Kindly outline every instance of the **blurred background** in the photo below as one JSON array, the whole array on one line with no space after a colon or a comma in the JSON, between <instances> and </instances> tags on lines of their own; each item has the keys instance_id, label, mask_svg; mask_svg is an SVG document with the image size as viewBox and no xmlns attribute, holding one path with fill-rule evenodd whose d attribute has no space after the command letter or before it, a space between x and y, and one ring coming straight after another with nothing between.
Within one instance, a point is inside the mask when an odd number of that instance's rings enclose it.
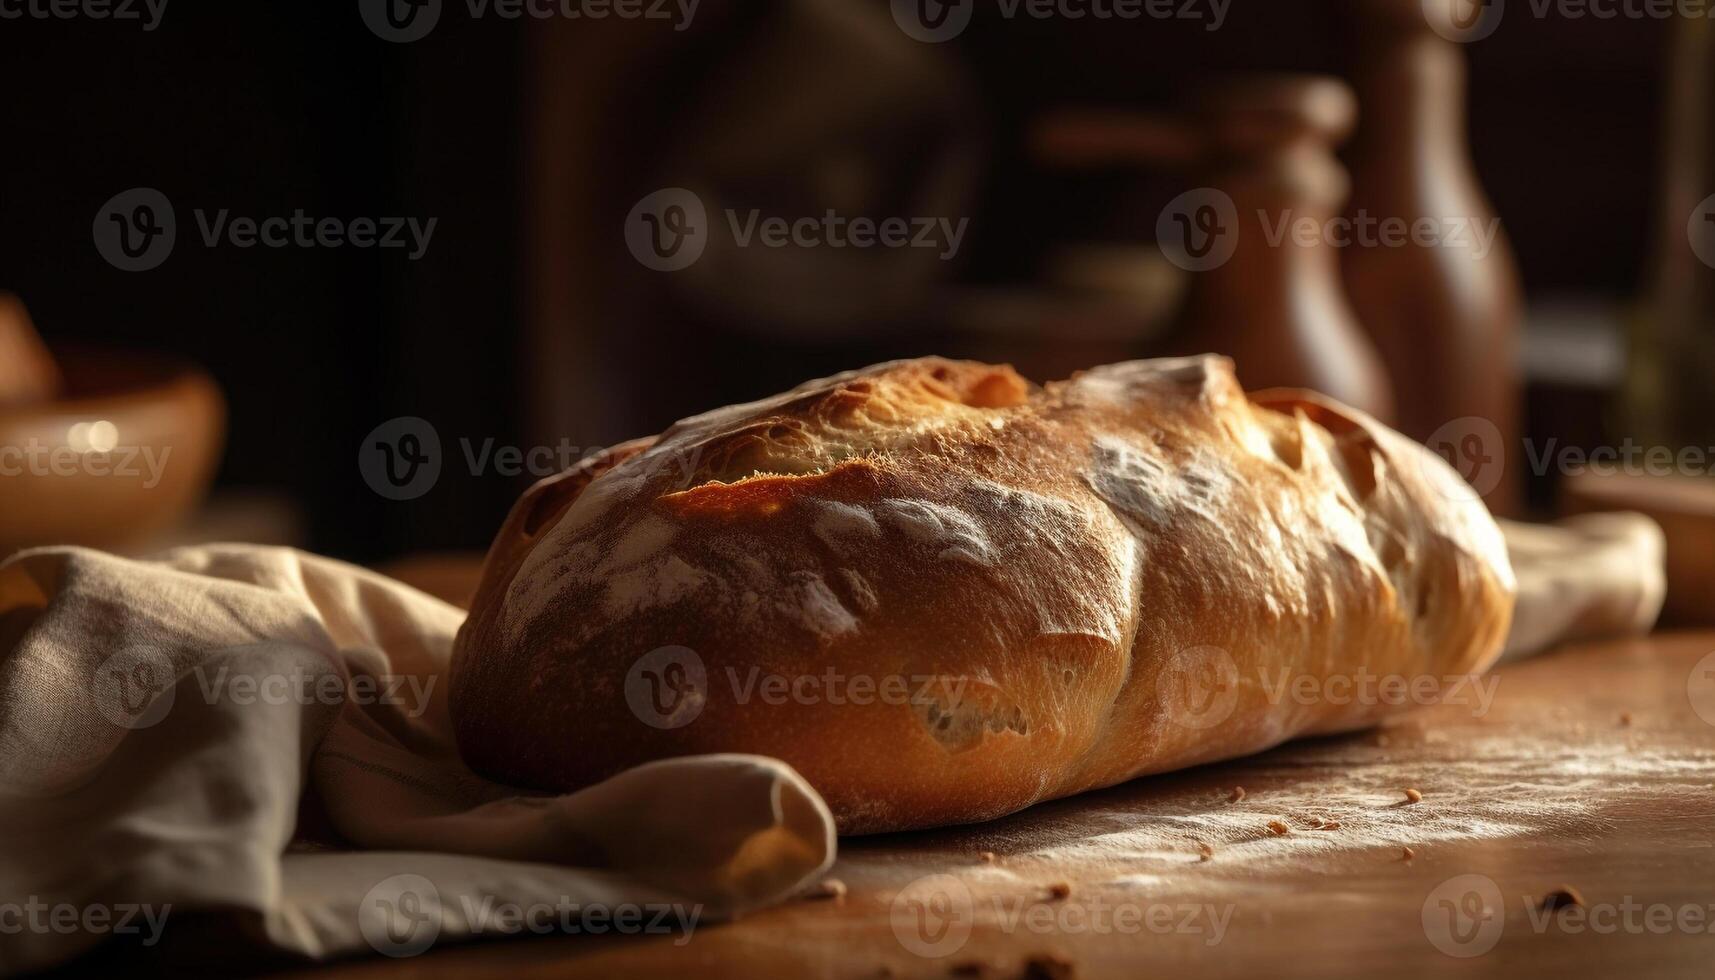
<instances>
[{"instance_id":1,"label":"blurred background","mask_svg":"<svg viewBox=\"0 0 1715 980\"><path fill-rule=\"evenodd\" d=\"M1246 385L1309 384L1371 409L1446 454L1501 512L1533 515L1600 505L1613 484L1583 491L1565 448L1710 446L1711 247L1698 231L1714 186L1715 35L1699 16L1594 16L1497 0L1150 1L641 0L627 15L587 4L396 0L310 4L169 4L155 16L136 0L137 19L32 13L20 2L0 22L6 154L0 155L0 287L17 295L0 319L0 444L111 453L155 438L175 452L150 490L67 477L0 476L0 550L65 538L125 550L214 537L287 543L369 563L482 549L522 488L595 448L659 430L678 418L852 366L927 353L1011 362L1040 382L1101 362L1206 349L1235 354ZM401 219L403 247L249 242L235 222L302 215L358 233L362 219ZM826 222L775 248L753 221L902 218L929 247L837 246ZM438 441L438 474L403 490L375 470L421 458ZM131 254L170 218L171 254Z\"/></svg>"}]
</instances>

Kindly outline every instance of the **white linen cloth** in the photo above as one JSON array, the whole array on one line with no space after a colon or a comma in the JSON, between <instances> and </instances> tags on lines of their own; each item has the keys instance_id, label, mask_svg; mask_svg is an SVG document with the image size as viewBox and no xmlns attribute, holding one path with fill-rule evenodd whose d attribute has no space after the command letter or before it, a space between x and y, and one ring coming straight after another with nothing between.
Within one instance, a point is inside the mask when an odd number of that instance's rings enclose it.
<instances>
[{"instance_id":1,"label":"white linen cloth","mask_svg":"<svg viewBox=\"0 0 1715 980\"><path fill-rule=\"evenodd\" d=\"M26 551L0 565L0 974L64 963L111 935L151 944L191 910L232 910L266 948L318 958L358 951L408 956L440 941L519 932L685 932L783 898L816 879L835 857L835 828L824 802L798 774L776 759L733 755L691 757L644 765L569 796L528 796L479 778L461 763L451 738L445 673L462 611L373 572L289 549L223 544L181 549L144 562L74 547ZM333 846L305 847L319 830Z\"/></svg>"}]
</instances>

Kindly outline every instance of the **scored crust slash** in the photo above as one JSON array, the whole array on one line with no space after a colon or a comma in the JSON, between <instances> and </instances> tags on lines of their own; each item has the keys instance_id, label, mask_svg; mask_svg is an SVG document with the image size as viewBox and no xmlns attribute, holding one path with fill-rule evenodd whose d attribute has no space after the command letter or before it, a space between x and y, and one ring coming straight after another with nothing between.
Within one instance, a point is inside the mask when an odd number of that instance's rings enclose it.
<instances>
[{"instance_id":1,"label":"scored crust slash","mask_svg":"<svg viewBox=\"0 0 1715 980\"><path fill-rule=\"evenodd\" d=\"M493 543L452 663L451 710L461 753L477 771L512 784L566 792L652 759L720 751L783 758L818 788L846 834L989 820L1038 802L1154 773L1259 751L1291 738L1368 727L1400 706L1365 698L1272 698L1258 676L1470 675L1492 664L1507 633L1515 588L1500 532L1476 495L1446 492L1456 477L1439 457L1364 415L1306 391L1243 392L1228 360L1213 356L1113 364L1037 387L1007 367L931 358L894 362L807 383L774 398L700 414L535 485L516 505ZM645 716L654 700L626 695L635 665L675 650L649 690L683 706L667 725ZM932 698L834 697L899 678L933 677ZM747 696L733 679L757 678L782 696ZM688 475L662 459L696 460Z\"/></svg>"}]
</instances>

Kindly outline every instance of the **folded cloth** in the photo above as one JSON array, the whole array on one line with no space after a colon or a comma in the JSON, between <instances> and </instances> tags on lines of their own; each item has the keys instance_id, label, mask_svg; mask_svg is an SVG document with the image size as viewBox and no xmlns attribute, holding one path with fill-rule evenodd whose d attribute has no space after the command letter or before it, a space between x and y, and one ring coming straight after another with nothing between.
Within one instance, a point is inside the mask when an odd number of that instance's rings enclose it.
<instances>
[{"instance_id":1,"label":"folded cloth","mask_svg":"<svg viewBox=\"0 0 1715 980\"><path fill-rule=\"evenodd\" d=\"M1518 599L1502 662L1519 660L1572 640L1648 632L1660 615L1666 594L1665 543L1661 527L1647 515L1631 512L1581 514L1548 525L1500 521L1518 583Z\"/></svg>"},{"instance_id":2,"label":"folded cloth","mask_svg":"<svg viewBox=\"0 0 1715 980\"><path fill-rule=\"evenodd\" d=\"M181 549L144 562L72 547L26 551L0 565L0 974L34 970L69 960L111 935L151 945L173 929L173 917L206 910L228 913L268 949L315 958L370 950L404 956L455 939L522 932L665 932L683 939L698 926L779 900L813 881L834 860L834 824L821 798L796 772L777 760L737 755L690 757L644 765L569 796L535 796L490 783L462 766L450 734L445 673L462 611L370 571L289 549L223 545Z\"/></svg>"}]
</instances>

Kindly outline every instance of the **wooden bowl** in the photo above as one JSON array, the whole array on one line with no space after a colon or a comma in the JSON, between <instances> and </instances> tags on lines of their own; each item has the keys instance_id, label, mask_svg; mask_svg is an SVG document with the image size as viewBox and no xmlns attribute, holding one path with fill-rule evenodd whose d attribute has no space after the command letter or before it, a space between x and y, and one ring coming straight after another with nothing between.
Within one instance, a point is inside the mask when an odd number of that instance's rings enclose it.
<instances>
[{"instance_id":1,"label":"wooden bowl","mask_svg":"<svg viewBox=\"0 0 1715 980\"><path fill-rule=\"evenodd\" d=\"M50 401L0 406L0 557L24 547L47 544L79 544L116 550L142 541L180 521L200 500L213 477L224 437L225 407L219 389L209 376L192 365L165 358L118 352L59 351L64 383L61 397Z\"/></svg>"}]
</instances>

